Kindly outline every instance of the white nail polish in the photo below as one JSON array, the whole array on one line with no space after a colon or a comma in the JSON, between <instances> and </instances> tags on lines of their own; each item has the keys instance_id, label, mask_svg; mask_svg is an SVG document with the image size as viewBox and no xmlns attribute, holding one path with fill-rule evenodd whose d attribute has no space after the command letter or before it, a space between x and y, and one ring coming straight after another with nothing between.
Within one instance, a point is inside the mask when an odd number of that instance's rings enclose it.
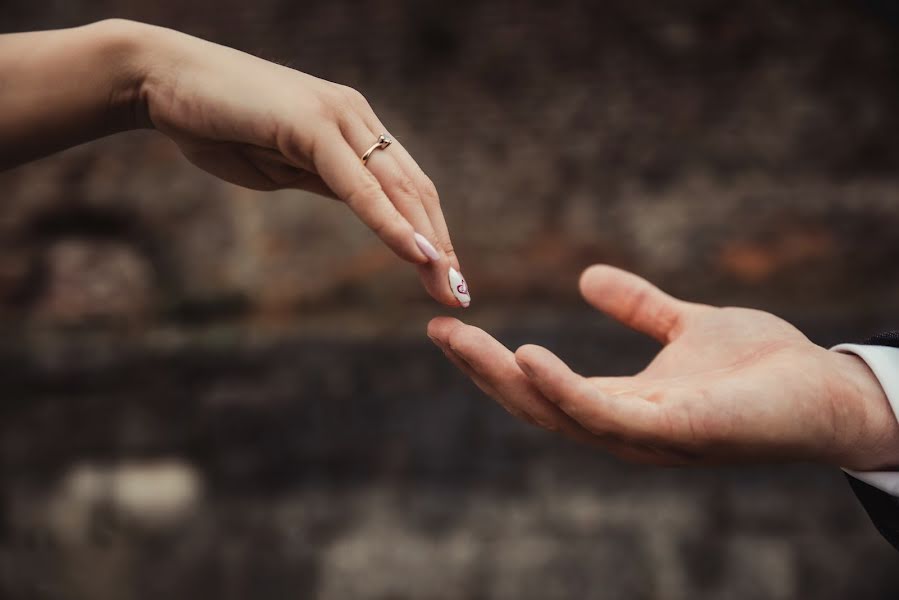
<instances>
[{"instance_id":1,"label":"white nail polish","mask_svg":"<svg viewBox=\"0 0 899 600\"><path fill-rule=\"evenodd\" d=\"M414 238L418 247L431 261L436 261L440 259L440 255L431 243L422 235L416 232Z\"/></svg>"},{"instance_id":2,"label":"white nail polish","mask_svg":"<svg viewBox=\"0 0 899 600\"><path fill-rule=\"evenodd\" d=\"M466 308L471 304L471 298L466 281L465 280L461 273L460 273L450 266L448 274L449 283L453 294L463 307Z\"/></svg>"}]
</instances>

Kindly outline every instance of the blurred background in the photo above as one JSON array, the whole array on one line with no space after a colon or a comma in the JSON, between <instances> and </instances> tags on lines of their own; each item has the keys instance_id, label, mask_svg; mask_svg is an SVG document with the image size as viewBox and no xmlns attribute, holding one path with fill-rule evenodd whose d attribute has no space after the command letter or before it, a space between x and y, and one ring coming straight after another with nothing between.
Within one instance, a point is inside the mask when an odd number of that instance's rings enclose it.
<instances>
[{"instance_id":1,"label":"blurred background","mask_svg":"<svg viewBox=\"0 0 899 600\"><path fill-rule=\"evenodd\" d=\"M899 582L894 553L875 531L838 470L811 466L667 470L627 465L520 424L496 407L450 366L423 334L428 318L446 311L425 297L412 270L394 258L340 204L294 192L256 193L223 183L188 165L171 142L152 132L135 132L103 140L0 174L0 470L0 597L70 599L214 598L517 599L893 598ZM436 182L475 303L463 316L508 343L542 342L585 373L626 374L641 368L657 348L588 309L575 292L578 273L590 263L606 262L634 270L689 300L760 307L789 318L821 345L857 340L899 322L899 15L892 2L575 0L498 2L340 1L177 2L8 0L0 3L0 32L57 28L118 16L169 26L358 88Z\"/></svg>"}]
</instances>

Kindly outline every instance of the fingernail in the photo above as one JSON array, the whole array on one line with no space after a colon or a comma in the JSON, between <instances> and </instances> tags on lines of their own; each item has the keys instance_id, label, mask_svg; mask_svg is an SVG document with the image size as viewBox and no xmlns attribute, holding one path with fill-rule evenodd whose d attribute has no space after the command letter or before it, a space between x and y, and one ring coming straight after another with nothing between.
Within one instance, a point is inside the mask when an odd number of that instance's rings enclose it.
<instances>
[{"instance_id":1,"label":"fingernail","mask_svg":"<svg viewBox=\"0 0 899 600\"><path fill-rule=\"evenodd\" d=\"M440 255L432 244L422 235L416 232L414 236L416 243L421 251L432 261L436 261L440 259Z\"/></svg>"},{"instance_id":2,"label":"fingernail","mask_svg":"<svg viewBox=\"0 0 899 600\"><path fill-rule=\"evenodd\" d=\"M471 304L471 298L467 284L461 273L460 273L450 266L448 274L449 283L453 294L463 307L466 308Z\"/></svg>"}]
</instances>

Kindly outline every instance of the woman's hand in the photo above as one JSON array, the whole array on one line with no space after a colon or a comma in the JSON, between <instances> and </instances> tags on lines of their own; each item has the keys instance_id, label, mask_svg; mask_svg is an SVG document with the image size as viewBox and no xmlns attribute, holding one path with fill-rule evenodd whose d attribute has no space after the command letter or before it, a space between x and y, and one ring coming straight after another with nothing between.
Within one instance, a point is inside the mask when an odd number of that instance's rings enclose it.
<instances>
[{"instance_id":1,"label":"woman's hand","mask_svg":"<svg viewBox=\"0 0 899 600\"><path fill-rule=\"evenodd\" d=\"M432 296L447 305L459 305L448 284L448 268L459 269L435 187L398 140L373 153L365 166L359 158L388 130L359 92L244 53L169 30L139 26L147 38L145 58L137 65L143 75L138 97L143 119L176 142L189 160L201 168L232 183L255 189L299 188L339 198L399 256L420 266L421 279Z\"/></svg>"},{"instance_id":2,"label":"woman's hand","mask_svg":"<svg viewBox=\"0 0 899 600\"><path fill-rule=\"evenodd\" d=\"M18 82L9 91L0 87L0 166L14 164L81 142L129 128L153 127L172 139L192 163L224 180L253 189L300 188L340 199L400 257L417 265L424 285L433 297L449 306L467 305L467 297L455 295L450 284L450 270L460 271L434 185L398 141L374 152L365 166L359 157L387 131L361 94L353 90L244 53L170 30L127 21L113 20L74 29L0 36L0 78Z\"/></svg>"},{"instance_id":3,"label":"woman's hand","mask_svg":"<svg viewBox=\"0 0 899 600\"><path fill-rule=\"evenodd\" d=\"M632 377L583 377L572 372L559 358L540 346L523 346L514 355L483 331L444 316L431 321L429 336L482 390L524 420L600 447L628 460L661 464L721 463L751 461L817 461L865 471L899 464L899 427L878 381L860 358L823 349L809 341L798 329L773 315L756 310L705 306L675 299L633 274L603 265L588 268L581 280L582 295L596 308L632 328L657 339L665 347L645 369Z\"/></svg>"}]
</instances>

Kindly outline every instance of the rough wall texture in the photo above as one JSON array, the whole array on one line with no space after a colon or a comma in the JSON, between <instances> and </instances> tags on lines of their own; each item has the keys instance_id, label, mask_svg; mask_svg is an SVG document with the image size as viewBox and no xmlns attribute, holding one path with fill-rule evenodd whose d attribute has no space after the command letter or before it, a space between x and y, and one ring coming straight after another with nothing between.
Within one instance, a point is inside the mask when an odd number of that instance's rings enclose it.
<instances>
[{"instance_id":1,"label":"rough wall texture","mask_svg":"<svg viewBox=\"0 0 899 600\"><path fill-rule=\"evenodd\" d=\"M481 301L573 300L572 280L584 265L602 260L629 266L693 296L762 301L845 305L852 286L864 280L867 294L888 306L896 299L899 154L899 79L896 72L898 39L887 18L863 2L828 8L816 3L607 2L505 3L334 2L304 3L218 3L215 12L162 1L154 7L67 3L48 12L40 3L23 4L12 27L61 26L116 13L176 26L359 88L437 183L469 280ZM137 133L100 142L1 176L5 195L0 232L7 246L2 272L7 305L55 319L95 312L142 316L198 304L240 314L249 311L291 312L312 304L424 301L415 279L338 205L293 192L262 194L232 187L197 172L159 135Z\"/></svg>"},{"instance_id":2,"label":"rough wall texture","mask_svg":"<svg viewBox=\"0 0 899 600\"><path fill-rule=\"evenodd\" d=\"M517 425L486 402L420 340L425 320L435 312L410 270L391 257L339 204L293 192L255 193L215 181L187 164L169 142L152 132L138 132L93 143L0 175L0 305L4 335L0 376L3 391L0 595L17 598L280 598L802 598L894 597L895 558L866 521L837 472L811 468L662 471L622 465ZM476 304L468 316L510 342L544 341L586 372L629 372L645 361L653 349L583 310L574 283L582 267L601 260L633 269L690 298L776 309L796 321L822 344L860 336L899 319L899 38L895 13L886 2L475 2L298 2L138 3L108 2L7 2L0 16L2 31L73 25L113 15L177 27L359 88L436 182Z\"/></svg>"}]
</instances>

